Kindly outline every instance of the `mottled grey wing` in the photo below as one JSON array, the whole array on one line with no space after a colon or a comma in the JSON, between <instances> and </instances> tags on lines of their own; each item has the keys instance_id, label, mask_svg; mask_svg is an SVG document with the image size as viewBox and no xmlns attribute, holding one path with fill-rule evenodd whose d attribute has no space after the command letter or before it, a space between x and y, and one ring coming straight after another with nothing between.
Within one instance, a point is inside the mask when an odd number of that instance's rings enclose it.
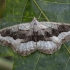
<instances>
[{"instance_id":1,"label":"mottled grey wing","mask_svg":"<svg viewBox=\"0 0 70 70\"><path fill-rule=\"evenodd\" d=\"M30 24L28 23L24 24L21 24L9 27L5 28L0 30L0 44L4 46L9 46L10 47L16 52L24 56L25 56L31 53L32 51L33 53L36 49L36 43L32 41L28 41L29 38L28 37L29 34L32 33L30 29Z\"/></svg>"},{"instance_id":2,"label":"mottled grey wing","mask_svg":"<svg viewBox=\"0 0 70 70\"><path fill-rule=\"evenodd\" d=\"M66 24L53 22L38 22L46 27L44 28L46 29L41 30L41 32L44 33L43 36L45 40L46 41L41 41L37 42L37 44L38 50L47 54L51 54L58 50L59 48L60 50L61 45L65 42L70 41L70 24ZM43 32L43 31L44 31L45 32ZM48 38L48 39L47 40L47 38Z\"/></svg>"},{"instance_id":3,"label":"mottled grey wing","mask_svg":"<svg viewBox=\"0 0 70 70\"><path fill-rule=\"evenodd\" d=\"M49 35L54 36L58 37L61 41L62 39L62 43L66 42L70 40L70 24L64 23L52 22L42 22L44 23L40 22L40 24L47 26L46 27L51 29L51 34Z\"/></svg>"}]
</instances>

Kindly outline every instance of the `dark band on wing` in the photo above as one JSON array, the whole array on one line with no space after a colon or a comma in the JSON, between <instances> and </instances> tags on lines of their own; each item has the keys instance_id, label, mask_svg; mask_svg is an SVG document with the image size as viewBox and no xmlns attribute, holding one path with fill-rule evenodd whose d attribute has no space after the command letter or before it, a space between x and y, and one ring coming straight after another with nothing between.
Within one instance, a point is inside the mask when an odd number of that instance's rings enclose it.
<instances>
[{"instance_id":1,"label":"dark band on wing","mask_svg":"<svg viewBox=\"0 0 70 70\"><path fill-rule=\"evenodd\" d=\"M27 41L35 41L36 42L40 40L45 40L46 41L46 40L49 40L49 38L48 37L51 37L51 35L47 32L45 33L45 36L42 35L38 35L38 32L33 32L33 34L29 36L26 35L29 33L28 31L22 31L20 30L21 31L13 32L12 30L9 29L3 30L0 32L3 37L9 36L15 39L15 40L19 38L19 39L23 39L23 42L27 42ZM46 37L44 38L44 37ZM46 39L45 39L46 38Z\"/></svg>"},{"instance_id":2,"label":"dark band on wing","mask_svg":"<svg viewBox=\"0 0 70 70\"><path fill-rule=\"evenodd\" d=\"M19 39L17 38L25 40L23 42L31 41L35 41L36 42L40 40L45 40L43 41L50 40L50 38L48 37L57 36L62 32L66 32L70 31L70 26L68 25L59 25L58 29L52 29L52 33L50 34L49 32L45 31L44 37L43 35L38 35L38 32L33 32L33 34L29 36L26 35L30 32L25 30L24 31L18 30L20 31L14 32L10 29L7 29L3 30L0 32L2 36L5 36L3 37L8 36L13 37L15 39Z\"/></svg>"},{"instance_id":3,"label":"dark band on wing","mask_svg":"<svg viewBox=\"0 0 70 70\"><path fill-rule=\"evenodd\" d=\"M70 31L70 25L59 25L58 29L52 29L52 36L57 36L62 32L66 32Z\"/></svg>"}]
</instances>

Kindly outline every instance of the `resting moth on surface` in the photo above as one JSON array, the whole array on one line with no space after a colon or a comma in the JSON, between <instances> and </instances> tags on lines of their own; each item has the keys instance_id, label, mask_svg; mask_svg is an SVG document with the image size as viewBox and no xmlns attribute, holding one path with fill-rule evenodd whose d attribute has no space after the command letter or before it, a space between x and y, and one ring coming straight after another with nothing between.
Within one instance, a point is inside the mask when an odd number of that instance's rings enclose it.
<instances>
[{"instance_id":1,"label":"resting moth on surface","mask_svg":"<svg viewBox=\"0 0 70 70\"><path fill-rule=\"evenodd\" d=\"M48 54L52 54L56 51L60 49L61 45L65 42L69 41L70 39L70 24L61 23L55 22L38 22L35 18L31 21L33 22L28 23L24 23L17 25L12 26L10 27L4 28L0 30L0 44L4 46L9 46L16 52L22 55L22 56L26 56L35 51L36 50L38 50L44 53Z\"/></svg>"}]
</instances>

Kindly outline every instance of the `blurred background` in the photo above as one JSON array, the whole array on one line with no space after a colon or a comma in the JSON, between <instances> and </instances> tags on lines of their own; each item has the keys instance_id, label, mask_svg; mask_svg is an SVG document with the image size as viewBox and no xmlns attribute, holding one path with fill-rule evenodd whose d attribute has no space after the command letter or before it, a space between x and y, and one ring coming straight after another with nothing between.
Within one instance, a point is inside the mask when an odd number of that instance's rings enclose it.
<instances>
[{"instance_id":1,"label":"blurred background","mask_svg":"<svg viewBox=\"0 0 70 70\"><path fill-rule=\"evenodd\" d=\"M3 16L5 9L6 4L5 0L0 0L0 21Z\"/></svg>"},{"instance_id":2,"label":"blurred background","mask_svg":"<svg viewBox=\"0 0 70 70\"><path fill-rule=\"evenodd\" d=\"M3 28L14 25L24 22L31 22L34 16L39 19L37 20L39 21L48 21L53 22L51 21L55 22L68 23L70 23L70 0L0 0L0 23L1 21L0 25L0 29ZM8 48L4 46L5 47L1 46L0 47L0 70L53 70L51 69L56 70L70 70L70 42L67 42L69 43L65 43L64 46L63 44L60 50L51 55L47 55L36 51L36 52L33 53L26 57L19 56L18 54L14 53L14 52L9 46ZM13 57L11 57L12 55ZM12 58L14 57L14 59Z\"/></svg>"},{"instance_id":3,"label":"blurred background","mask_svg":"<svg viewBox=\"0 0 70 70\"><path fill-rule=\"evenodd\" d=\"M12 70L13 66L13 58L10 56L6 57L0 57L0 70Z\"/></svg>"},{"instance_id":4,"label":"blurred background","mask_svg":"<svg viewBox=\"0 0 70 70\"><path fill-rule=\"evenodd\" d=\"M12 70L13 66L13 57L9 56L5 56L7 57L0 57L0 70ZM6 4L5 0L0 0L0 22L2 18L5 10Z\"/></svg>"}]
</instances>

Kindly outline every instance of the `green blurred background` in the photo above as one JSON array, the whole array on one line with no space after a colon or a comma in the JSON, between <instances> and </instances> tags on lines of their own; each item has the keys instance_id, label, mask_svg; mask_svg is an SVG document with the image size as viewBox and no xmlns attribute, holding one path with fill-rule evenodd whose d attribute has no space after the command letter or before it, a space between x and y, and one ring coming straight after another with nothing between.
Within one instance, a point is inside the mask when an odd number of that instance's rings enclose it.
<instances>
[{"instance_id":1,"label":"green blurred background","mask_svg":"<svg viewBox=\"0 0 70 70\"><path fill-rule=\"evenodd\" d=\"M0 29L3 28L14 25L26 22L32 22L30 21L34 18L32 17L36 17L38 20L39 21L46 21L55 22L70 23L70 0L6 0L6 3L5 0L0 0L0 21L1 19L0 24ZM15 70L70 70L70 42L68 42L62 45L60 50L57 51L53 54L52 55L44 54L38 51L36 51L28 56L24 57L23 55L23 57L18 54L14 53L14 52L11 48L4 46L0 46L0 67L3 67L0 70L3 68L5 68L5 70L12 70L10 69ZM9 59L10 57L12 59ZM7 58L8 56L9 58Z\"/></svg>"},{"instance_id":2,"label":"green blurred background","mask_svg":"<svg viewBox=\"0 0 70 70\"><path fill-rule=\"evenodd\" d=\"M9 56L3 57L0 56L0 70L12 70L13 66L13 57ZM5 0L0 0L0 22L2 18L5 10L6 4Z\"/></svg>"}]
</instances>

